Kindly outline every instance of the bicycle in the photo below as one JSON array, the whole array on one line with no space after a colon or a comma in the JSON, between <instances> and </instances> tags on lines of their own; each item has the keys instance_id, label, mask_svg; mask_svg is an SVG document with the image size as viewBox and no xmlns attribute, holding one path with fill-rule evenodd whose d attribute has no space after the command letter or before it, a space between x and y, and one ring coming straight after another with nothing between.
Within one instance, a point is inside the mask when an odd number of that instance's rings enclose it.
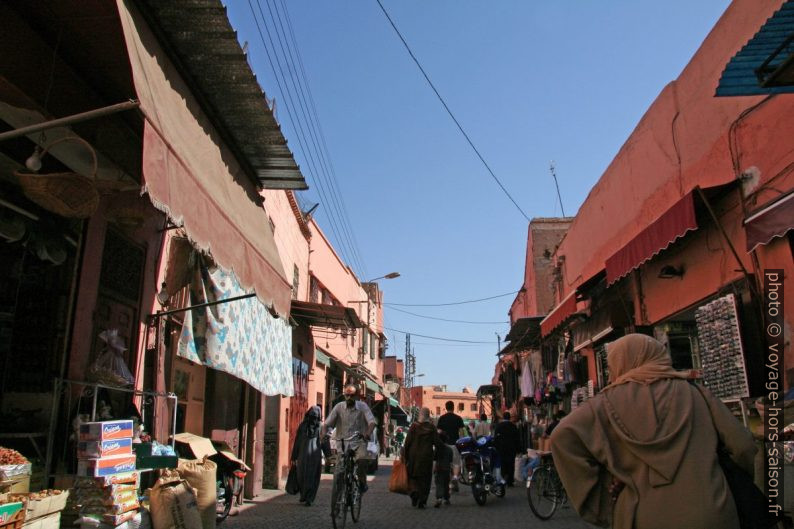
<instances>
[{"instance_id":1,"label":"bicycle","mask_svg":"<svg viewBox=\"0 0 794 529\"><path fill-rule=\"evenodd\" d=\"M361 494L357 472L358 463L355 459L355 449L346 443L364 437L357 432L351 436L337 441L341 446L341 458L337 456L336 465L342 464L341 472L335 469L334 476L334 482L332 491L331 514L334 529L341 529L345 527L347 511L349 507L353 522L359 522L361 507Z\"/></svg>"},{"instance_id":2,"label":"bicycle","mask_svg":"<svg viewBox=\"0 0 794 529\"><path fill-rule=\"evenodd\" d=\"M555 466L550 452L540 452L541 462L527 482L527 496L529 505L533 513L541 520L547 520L551 518L559 506L567 502L567 494Z\"/></svg>"}]
</instances>

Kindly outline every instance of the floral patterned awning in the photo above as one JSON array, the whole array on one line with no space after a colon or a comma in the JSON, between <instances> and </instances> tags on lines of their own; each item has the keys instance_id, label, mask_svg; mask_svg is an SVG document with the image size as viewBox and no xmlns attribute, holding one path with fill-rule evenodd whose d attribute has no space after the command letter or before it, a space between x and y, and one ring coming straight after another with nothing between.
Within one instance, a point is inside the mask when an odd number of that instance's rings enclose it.
<instances>
[{"instance_id":1,"label":"floral patterned awning","mask_svg":"<svg viewBox=\"0 0 794 529\"><path fill-rule=\"evenodd\" d=\"M272 316L268 309L256 296L186 311L177 354L191 361L225 372L243 380L265 395L293 396L292 363L292 330L287 320ZM191 284L189 306L237 297L246 294L233 274L218 267L210 268L203 264L197 267Z\"/></svg>"}]
</instances>

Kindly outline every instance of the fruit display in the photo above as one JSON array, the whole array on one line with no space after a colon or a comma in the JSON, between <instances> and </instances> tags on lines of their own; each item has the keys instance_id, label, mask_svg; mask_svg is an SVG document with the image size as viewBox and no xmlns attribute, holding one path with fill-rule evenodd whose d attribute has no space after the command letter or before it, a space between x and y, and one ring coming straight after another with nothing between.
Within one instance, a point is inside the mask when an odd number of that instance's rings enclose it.
<instances>
[{"instance_id":1,"label":"fruit display","mask_svg":"<svg viewBox=\"0 0 794 529\"><path fill-rule=\"evenodd\" d=\"M24 456L15 450L7 448L0 447L0 466L11 465L22 465L30 463Z\"/></svg>"}]
</instances>

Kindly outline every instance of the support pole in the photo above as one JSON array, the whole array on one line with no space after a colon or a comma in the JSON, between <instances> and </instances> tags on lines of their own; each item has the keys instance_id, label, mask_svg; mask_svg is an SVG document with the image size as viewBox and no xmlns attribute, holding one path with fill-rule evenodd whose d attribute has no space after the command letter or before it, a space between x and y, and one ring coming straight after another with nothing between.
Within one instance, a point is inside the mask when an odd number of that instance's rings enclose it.
<instances>
[{"instance_id":1,"label":"support pole","mask_svg":"<svg viewBox=\"0 0 794 529\"><path fill-rule=\"evenodd\" d=\"M136 100L131 100L126 102L116 104L62 118L47 121L1 133L0 134L0 141L7 140L53 128L72 124L101 117L140 107L140 102Z\"/></svg>"}]
</instances>

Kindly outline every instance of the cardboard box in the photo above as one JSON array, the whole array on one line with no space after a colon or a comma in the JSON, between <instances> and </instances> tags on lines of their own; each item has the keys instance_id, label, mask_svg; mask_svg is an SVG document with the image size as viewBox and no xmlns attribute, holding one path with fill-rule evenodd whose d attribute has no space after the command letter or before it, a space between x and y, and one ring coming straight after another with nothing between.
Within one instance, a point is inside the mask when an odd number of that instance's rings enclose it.
<instances>
[{"instance_id":1,"label":"cardboard box","mask_svg":"<svg viewBox=\"0 0 794 529\"><path fill-rule=\"evenodd\" d=\"M0 505L0 525L4 525L11 522L13 518L17 515L23 510L24 506L23 502L14 502Z\"/></svg>"},{"instance_id":2,"label":"cardboard box","mask_svg":"<svg viewBox=\"0 0 794 529\"><path fill-rule=\"evenodd\" d=\"M102 477L134 471L136 468L136 460L134 455L127 455L123 456L117 456L104 458L79 460L78 463L77 473L79 476Z\"/></svg>"},{"instance_id":3,"label":"cardboard box","mask_svg":"<svg viewBox=\"0 0 794 529\"><path fill-rule=\"evenodd\" d=\"M65 508L69 495L69 491L62 491L60 494L48 496L39 500L28 498L26 508L26 523L31 520L49 515L61 511Z\"/></svg>"},{"instance_id":4,"label":"cardboard box","mask_svg":"<svg viewBox=\"0 0 794 529\"><path fill-rule=\"evenodd\" d=\"M132 438L123 438L121 439L112 439L100 441L81 441L78 445L78 458L82 459L99 458L121 455L128 455L133 453L132 446Z\"/></svg>"},{"instance_id":5,"label":"cardboard box","mask_svg":"<svg viewBox=\"0 0 794 529\"><path fill-rule=\"evenodd\" d=\"M104 487L113 485L128 484L133 484L137 487L140 482L140 473L136 471L99 477L78 477L75 481L73 486L76 488L97 487Z\"/></svg>"},{"instance_id":6,"label":"cardboard box","mask_svg":"<svg viewBox=\"0 0 794 529\"><path fill-rule=\"evenodd\" d=\"M0 492L5 493L25 493L30 491L30 475L18 475L13 478L6 480L0 481Z\"/></svg>"},{"instance_id":7,"label":"cardboard box","mask_svg":"<svg viewBox=\"0 0 794 529\"><path fill-rule=\"evenodd\" d=\"M100 441L116 439L133 438L133 422L130 420L119 420L117 421L89 422L80 424L79 437L79 441Z\"/></svg>"},{"instance_id":8,"label":"cardboard box","mask_svg":"<svg viewBox=\"0 0 794 529\"><path fill-rule=\"evenodd\" d=\"M39 518L30 521L26 519L22 529L60 529L60 523L61 513L58 512Z\"/></svg>"}]
</instances>

